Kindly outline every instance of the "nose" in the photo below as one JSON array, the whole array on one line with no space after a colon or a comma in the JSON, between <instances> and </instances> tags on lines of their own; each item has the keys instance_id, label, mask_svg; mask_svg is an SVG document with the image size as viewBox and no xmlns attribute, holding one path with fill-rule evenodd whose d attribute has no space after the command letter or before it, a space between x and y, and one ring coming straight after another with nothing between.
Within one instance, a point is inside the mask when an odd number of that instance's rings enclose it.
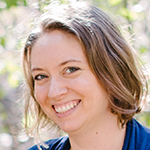
<instances>
[{"instance_id":1,"label":"nose","mask_svg":"<svg viewBox=\"0 0 150 150\"><path fill-rule=\"evenodd\" d=\"M48 97L55 100L59 100L63 99L66 94L68 93L68 89L65 85L64 81L53 78L51 78L51 80L49 88Z\"/></svg>"}]
</instances>

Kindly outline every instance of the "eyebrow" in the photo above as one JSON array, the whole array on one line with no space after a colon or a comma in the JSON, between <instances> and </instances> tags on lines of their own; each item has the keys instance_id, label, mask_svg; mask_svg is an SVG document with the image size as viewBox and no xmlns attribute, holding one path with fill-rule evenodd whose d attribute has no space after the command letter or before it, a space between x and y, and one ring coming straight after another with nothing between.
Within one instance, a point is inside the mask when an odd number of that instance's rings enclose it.
<instances>
[{"instance_id":1,"label":"eyebrow","mask_svg":"<svg viewBox=\"0 0 150 150\"><path fill-rule=\"evenodd\" d=\"M32 71L30 72L37 71L43 71L43 69L39 68L34 68L30 70Z\"/></svg>"},{"instance_id":2,"label":"eyebrow","mask_svg":"<svg viewBox=\"0 0 150 150\"><path fill-rule=\"evenodd\" d=\"M68 60L63 62L58 66L62 66L65 65L70 62L81 62L81 61L73 59L70 60ZM34 68L30 70L32 71L30 72L39 71L43 71L43 69L41 68Z\"/></svg>"},{"instance_id":3,"label":"eyebrow","mask_svg":"<svg viewBox=\"0 0 150 150\"><path fill-rule=\"evenodd\" d=\"M81 62L81 61L73 59L69 60L68 60L61 63L60 66L66 65L67 63L72 62Z\"/></svg>"}]
</instances>

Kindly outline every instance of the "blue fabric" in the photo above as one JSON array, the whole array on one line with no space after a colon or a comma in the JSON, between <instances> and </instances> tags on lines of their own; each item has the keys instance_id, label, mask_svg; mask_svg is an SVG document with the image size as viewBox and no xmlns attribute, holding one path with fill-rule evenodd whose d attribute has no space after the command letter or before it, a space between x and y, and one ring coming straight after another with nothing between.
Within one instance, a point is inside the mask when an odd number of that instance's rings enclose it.
<instances>
[{"instance_id":1,"label":"blue fabric","mask_svg":"<svg viewBox=\"0 0 150 150\"><path fill-rule=\"evenodd\" d=\"M123 147L122 150L150 150L150 129L143 126L138 122L134 119L133 119L127 123L126 134ZM49 147L50 148L45 148L41 146L41 149L44 150L68 150L70 149L70 145L68 136L63 136L65 137L62 137L45 142ZM38 147L36 145L31 148L27 150L38 150Z\"/></svg>"},{"instance_id":2,"label":"blue fabric","mask_svg":"<svg viewBox=\"0 0 150 150\"><path fill-rule=\"evenodd\" d=\"M45 143L50 147L48 148L44 148L43 146L39 146L41 147L41 150L69 150L70 148L70 144L68 136L65 136L55 139L50 140L46 142ZM38 149L37 145L34 146L28 149L29 150L38 150Z\"/></svg>"},{"instance_id":3,"label":"blue fabric","mask_svg":"<svg viewBox=\"0 0 150 150\"><path fill-rule=\"evenodd\" d=\"M143 126L138 122L134 119L131 120L131 121L127 123L126 134L124 144L122 150L150 150L150 129Z\"/></svg>"}]
</instances>

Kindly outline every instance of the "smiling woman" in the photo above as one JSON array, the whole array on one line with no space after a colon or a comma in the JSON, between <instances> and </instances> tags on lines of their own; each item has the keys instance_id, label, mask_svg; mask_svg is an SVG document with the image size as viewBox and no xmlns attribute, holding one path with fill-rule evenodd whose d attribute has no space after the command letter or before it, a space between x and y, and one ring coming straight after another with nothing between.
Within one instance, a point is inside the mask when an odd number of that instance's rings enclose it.
<instances>
[{"instance_id":1,"label":"smiling woman","mask_svg":"<svg viewBox=\"0 0 150 150\"><path fill-rule=\"evenodd\" d=\"M96 78L92 72L88 64L85 56L83 52L82 47L77 38L63 31L60 31L57 29L51 31L43 33L37 40L34 45L31 52L31 67L33 71L32 75L34 79L34 94L36 99L42 108L45 114L50 118L63 130L69 134L69 133L79 129L83 127L88 127L84 125L90 122L88 121L97 123L97 120L102 121L104 117L109 117L112 115L114 116L110 111L108 107L108 101L106 97L107 94L98 82ZM40 70L33 70L38 67ZM35 79L39 76L38 80Z\"/></svg>"},{"instance_id":2,"label":"smiling woman","mask_svg":"<svg viewBox=\"0 0 150 150\"><path fill-rule=\"evenodd\" d=\"M45 126L56 125L64 131L68 133L68 136L63 137L45 142L48 150L92 150L96 149L109 150L137 150L150 149L150 130L140 124L133 118L134 114L139 113L146 98L146 82L143 74L137 68L137 62L131 48L124 39L116 26L106 14L97 7L88 5L84 3L78 2L72 5L61 5L56 9L52 4L50 10L60 10L56 13L52 11L43 14L44 18L41 22L41 28L36 32L31 34L28 39L25 46L23 63L25 76L29 87L29 95L26 104L25 113L27 118L28 112L36 114L35 123L29 132L28 119L26 119L26 127L28 134L36 129L38 131ZM45 149L43 145L37 144L29 150L41 149ZM146 140L143 140L142 136L146 137ZM34 105L34 112L32 103Z\"/></svg>"}]
</instances>

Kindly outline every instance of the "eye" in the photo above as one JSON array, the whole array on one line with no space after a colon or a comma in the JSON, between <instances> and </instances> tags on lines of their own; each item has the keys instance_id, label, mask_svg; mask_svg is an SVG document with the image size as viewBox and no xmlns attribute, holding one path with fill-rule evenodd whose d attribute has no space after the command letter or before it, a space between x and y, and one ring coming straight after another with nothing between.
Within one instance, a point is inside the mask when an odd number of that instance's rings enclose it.
<instances>
[{"instance_id":1,"label":"eye","mask_svg":"<svg viewBox=\"0 0 150 150\"><path fill-rule=\"evenodd\" d=\"M45 78L48 78L48 76L44 75L39 75L35 76L34 80L41 80Z\"/></svg>"},{"instance_id":2,"label":"eye","mask_svg":"<svg viewBox=\"0 0 150 150\"><path fill-rule=\"evenodd\" d=\"M80 68L76 67L69 67L67 68L65 73L69 74L77 71L78 70L80 70Z\"/></svg>"}]
</instances>

